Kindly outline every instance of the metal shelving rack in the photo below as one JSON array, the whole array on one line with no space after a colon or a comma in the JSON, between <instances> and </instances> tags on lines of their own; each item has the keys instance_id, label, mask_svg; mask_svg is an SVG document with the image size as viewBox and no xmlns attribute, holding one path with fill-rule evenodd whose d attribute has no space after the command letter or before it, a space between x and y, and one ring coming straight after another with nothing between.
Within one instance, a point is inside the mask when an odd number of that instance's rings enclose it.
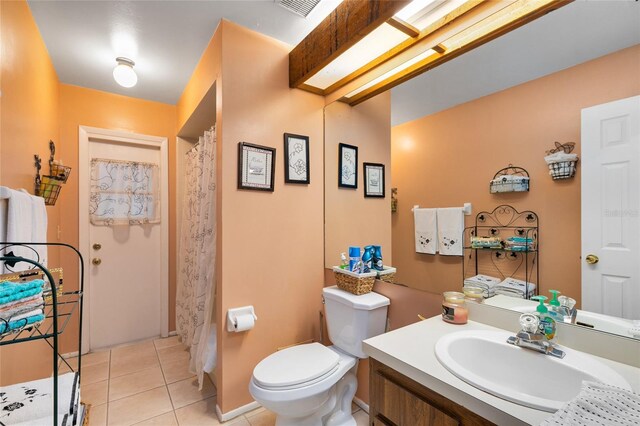
<instances>
[{"instance_id":1,"label":"metal shelving rack","mask_svg":"<svg viewBox=\"0 0 640 426\"><path fill-rule=\"evenodd\" d=\"M534 295L538 295L540 287L539 276L539 219L536 213L528 210L520 212L510 205L499 205L492 212L482 211L476 215L474 226L464 228L464 241L463 282L467 277L467 273L471 270L475 275L480 274L493 275L498 274L504 279L508 277L523 278L526 283L526 294L529 295L529 282L536 285ZM531 239L533 243L533 249L528 249L515 251L504 247L498 248L473 248L469 242L473 236L507 238L513 236Z\"/></svg>"},{"instance_id":2,"label":"metal shelving rack","mask_svg":"<svg viewBox=\"0 0 640 426\"><path fill-rule=\"evenodd\" d=\"M44 275L49 283L51 288L43 292L45 318L41 323L34 325L27 325L0 336L0 347L2 346L44 339L53 351L53 425L58 425L58 393L59 359L66 364L70 371L78 373L78 389L81 382L82 338L83 295L84 285L84 260L79 251L71 245L63 243L36 243L14 242L0 242L0 260L11 266L22 261L32 266L29 270L16 272L16 276L23 274L30 278ZM12 251L7 251L14 247L29 247L33 246L63 247L73 251L78 256L80 267L80 284L78 290L66 292L62 292L48 269L34 260L14 255ZM65 330L77 310L79 317L78 344L78 363L75 369L59 354L59 337ZM73 424L82 424L84 419L75 419Z\"/></svg>"}]
</instances>

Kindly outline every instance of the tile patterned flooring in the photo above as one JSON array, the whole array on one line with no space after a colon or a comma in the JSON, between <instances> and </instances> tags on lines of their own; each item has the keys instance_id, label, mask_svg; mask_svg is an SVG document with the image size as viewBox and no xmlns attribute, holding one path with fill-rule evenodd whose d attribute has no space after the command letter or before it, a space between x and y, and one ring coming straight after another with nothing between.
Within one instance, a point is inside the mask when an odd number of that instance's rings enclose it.
<instances>
[{"instance_id":1,"label":"tile patterned flooring","mask_svg":"<svg viewBox=\"0 0 640 426\"><path fill-rule=\"evenodd\" d=\"M152 340L83 355L81 396L84 403L91 404L88 426L138 425L179 426L220 425L215 414L216 389L207 376L202 390L198 390L197 378L188 372L189 356L188 350L174 337ZM274 426L276 416L264 408L260 408L224 423L236 426ZM358 426L368 425L368 414L354 405L354 415ZM76 361L72 358L68 362L73 368ZM69 369L63 362L61 372Z\"/></svg>"}]
</instances>

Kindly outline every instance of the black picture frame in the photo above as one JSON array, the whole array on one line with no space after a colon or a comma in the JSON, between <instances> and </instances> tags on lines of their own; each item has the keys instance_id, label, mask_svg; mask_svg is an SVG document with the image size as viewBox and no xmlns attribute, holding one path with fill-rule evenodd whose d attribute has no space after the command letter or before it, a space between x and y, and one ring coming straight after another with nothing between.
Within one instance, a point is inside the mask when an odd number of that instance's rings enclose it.
<instances>
[{"instance_id":1,"label":"black picture frame","mask_svg":"<svg viewBox=\"0 0 640 426\"><path fill-rule=\"evenodd\" d=\"M285 183L300 184L310 184L309 142L309 137L290 133L284 133L284 161Z\"/></svg>"},{"instance_id":2,"label":"black picture frame","mask_svg":"<svg viewBox=\"0 0 640 426\"><path fill-rule=\"evenodd\" d=\"M364 196L368 198L385 198L385 168L384 164L376 163L369 163L365 162L363 165L364 191Z\"/></svg>"},{"instance_id":3,"label":"black picture frame","mask_svg":"<svg viewBox=\"0 0 640 426\"><path fill-rule=\"evenodd\" d=\"M358 147L349 144L339 143L339 156L338 179L338 186L344 188L357 189L358 175Z\"/></svg>"},{"instance_id":4,"label":"black picture frame","mask_svg":"<svg viewBox=\"0 0 640 426\"><path fill-rule=\"evenodd\" d=\"M238 142L238 189L247 190L274 191L275 161L276 149L269 147L257 145L245 142Z\"/></svg>"}]
</instances>

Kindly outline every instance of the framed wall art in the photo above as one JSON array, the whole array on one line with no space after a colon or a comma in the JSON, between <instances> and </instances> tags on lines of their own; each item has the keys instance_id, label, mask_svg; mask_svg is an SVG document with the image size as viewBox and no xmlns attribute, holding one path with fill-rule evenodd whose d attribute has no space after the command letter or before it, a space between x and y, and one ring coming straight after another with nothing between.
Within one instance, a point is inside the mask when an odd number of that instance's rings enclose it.
<instances>
[{"instance_id":1,"label":"framed wall art","mask_svg":"<svg viewBox=\"0 0 640 426\"><path fill-rule=\"evenodd\" d=\"M309 137L295 134L284 133L284 155L285 183L310 184L309 156Z\"/></svg>"},{"instance_id":2,"label":"framed wall art","mask_svg":"<svg viewBox=\"0 0 640 426\"><path fill-rule=\"evenodd\" d=\"M357 189L357 167L358 147L341 143L339 145L339 176L338 187Z\"/></svg>"},{"instance_id":3,"label":"framed wall art","mask_svg":"<svg viewBox=\"0 0 640 426\"><path fill-rule=\"evenodd\" d=\"M364 173L364 197L374 197L385 198L385 168L384 164L374 163L363 163Z\"/></svg>"},{"instance_id":4,"label":"framed wall art","mask_svg":"<svg viewBox=\"0 0 640 426\"><path fill-rule=\"evenodd\" d=\"M256 145L244 142L238 143L238 189L260 190L267 191L274 191L275 155L275 148Z\"/></svg>"}]
</instances>

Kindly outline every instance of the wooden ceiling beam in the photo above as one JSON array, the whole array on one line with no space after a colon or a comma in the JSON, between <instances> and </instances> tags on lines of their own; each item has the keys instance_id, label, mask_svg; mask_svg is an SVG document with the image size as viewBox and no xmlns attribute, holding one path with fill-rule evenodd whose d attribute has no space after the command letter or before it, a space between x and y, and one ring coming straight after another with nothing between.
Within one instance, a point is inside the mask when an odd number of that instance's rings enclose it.
<instances>
[{"instance_id":1,"label":"wooden ceiling beam","mask_svg":"<svg viewBox=\"0 0 640 426\"><path fill-rule=\"evenodd\" d=\"M411 0L345 0L329 15L289 53L289 83L291 88L298 88L335 58L355 44L390 18L404 7Z\"/></svg>"}]
</instances>

